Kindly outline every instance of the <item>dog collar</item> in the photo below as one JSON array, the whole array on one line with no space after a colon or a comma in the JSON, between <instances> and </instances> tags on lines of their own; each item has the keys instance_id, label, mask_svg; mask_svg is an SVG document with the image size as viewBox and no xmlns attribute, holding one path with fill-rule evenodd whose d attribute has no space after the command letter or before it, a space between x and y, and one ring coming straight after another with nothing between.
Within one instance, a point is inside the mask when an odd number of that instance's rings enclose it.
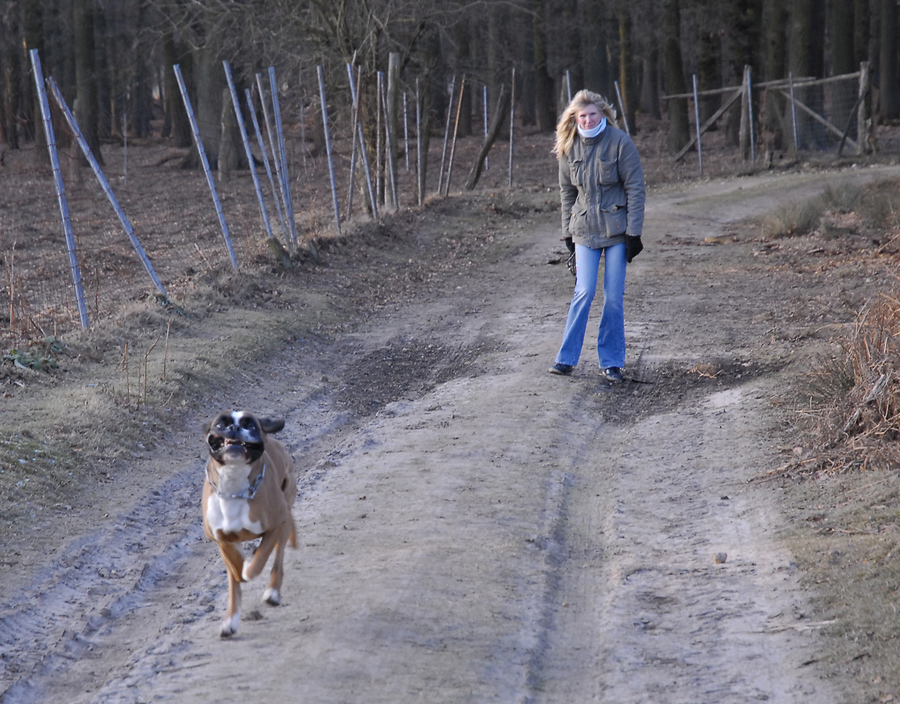
<instances>
[{"instance_id":1,"label":"dog collar","mask_svg":"<svg viewBox=\"0 0 900 704\"><path fill-rule=\"evenodd\" d=\"M228 499L240 499L253 500L263 480L267 465L264 463L262 470L244 491L229 494L225 494L220 491L218 485L213 480L209 470L209 465L206 469L207 473L207 479L217 495L221 498Z\"/></svg>"}]
</instances>

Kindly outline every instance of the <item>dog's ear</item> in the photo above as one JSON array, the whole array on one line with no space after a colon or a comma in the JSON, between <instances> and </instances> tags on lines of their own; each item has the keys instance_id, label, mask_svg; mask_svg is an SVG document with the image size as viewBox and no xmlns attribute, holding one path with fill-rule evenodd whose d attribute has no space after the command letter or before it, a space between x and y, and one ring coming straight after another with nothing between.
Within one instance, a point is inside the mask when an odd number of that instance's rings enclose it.
<instances>
[{"instance_id":1,"label":"dog's ear","mask_svg":"<svg viewBox=\"0 0 900 704\"><path fill-rule=\"evenodd\" d=\"M278 418L274 419L268 418L259 418L258 420L263 431L268 434L273 434L279 432L284 428L285 422L284 418Z\"/></svg>"}]
</instances>

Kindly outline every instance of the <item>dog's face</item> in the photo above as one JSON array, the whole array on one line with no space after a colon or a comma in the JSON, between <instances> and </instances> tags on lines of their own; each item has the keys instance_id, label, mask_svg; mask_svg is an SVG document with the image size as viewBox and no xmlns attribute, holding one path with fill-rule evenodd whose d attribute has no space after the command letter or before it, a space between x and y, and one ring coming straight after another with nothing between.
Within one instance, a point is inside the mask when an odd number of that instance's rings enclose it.
<instances>
[{"instance_id":1,"label":"dog's face","mask_svg":"<svg viewBox=\"0 0 900 704\"><path fill-rule=\"evenodd\" d=\"M205 426L206 441L210 456L221 464L250 464L256 461L265 451L265 438L267 433L276 433L284 427L284 419L259 418L247 411L227 411L220 414Z\"/></svg>"}]
</instances>

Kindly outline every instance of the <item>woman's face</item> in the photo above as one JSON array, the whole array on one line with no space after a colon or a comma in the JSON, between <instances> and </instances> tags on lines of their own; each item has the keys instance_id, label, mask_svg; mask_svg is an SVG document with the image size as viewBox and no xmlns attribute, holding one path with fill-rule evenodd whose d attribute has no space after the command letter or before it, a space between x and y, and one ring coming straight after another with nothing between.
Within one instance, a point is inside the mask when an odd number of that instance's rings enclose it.
<instances>
[{"instance_id":1,"label":"woman's face","mask_svg":"<svg viewBox=\"0 0 900 704\"><path fill-rule=\"evenodd\" d=\"M585 130L589 130L595 128L600 123L602 116L600 111L597 106L593 104L589 104L581 109L576 113L576 119L578 126Z\"/></svg>"}]
</instances>

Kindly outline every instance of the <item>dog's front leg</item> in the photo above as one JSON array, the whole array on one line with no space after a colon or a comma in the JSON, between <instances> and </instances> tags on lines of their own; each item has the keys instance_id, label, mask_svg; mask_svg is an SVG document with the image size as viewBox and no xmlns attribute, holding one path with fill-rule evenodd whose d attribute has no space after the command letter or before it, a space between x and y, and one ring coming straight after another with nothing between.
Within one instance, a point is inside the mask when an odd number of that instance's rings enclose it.
<instances>
[{"instance_id":1,"label":"dog's front leg","mask_svg":"<svg viewBox=\"0 0 900 704\"><path fill-rule=\"evenodd\" d=\"M286 546L290 540L292 547L296 547L296 533L294 521L291 517L278 528L280 532L274 557L269 586L264 593L263 600L271 606L277 606L281 604L281 597L280 593L284 572L283 565Z\"/></svg>"},{"instance_id":2,"label":"dog's front leg","mask_svg":"<svg viewBox=\"0 0 900 704\"><path fill-rule=\"evenodd\" d=\"M280 589L283 573L282 565L285 545L291 535L291 522L285 521L265 534L251 561L244 565L242 576L245 581L249 581L259 575L263 570L267 561L273 550L277 549L273 569L273 574L269 589L264 593L264 600L271 605L278 605L280 601Z\"/></svg>"},{"instance_id":3,"label":"dog's front leg","mask_svg":"<svg viewBox=\"0 0 900 704\"><path fill-rule=\"evenodd\" d=\"M228 606L225 619L220 627L220 636L224 638L232 635L237 632L240 620L240 614L242 595L240 583L242 579L242 568L244 564L243 556L238 547L231 543L217 542L218 546L227 570L229 590Z\"/></svg>"}]
</instances>

